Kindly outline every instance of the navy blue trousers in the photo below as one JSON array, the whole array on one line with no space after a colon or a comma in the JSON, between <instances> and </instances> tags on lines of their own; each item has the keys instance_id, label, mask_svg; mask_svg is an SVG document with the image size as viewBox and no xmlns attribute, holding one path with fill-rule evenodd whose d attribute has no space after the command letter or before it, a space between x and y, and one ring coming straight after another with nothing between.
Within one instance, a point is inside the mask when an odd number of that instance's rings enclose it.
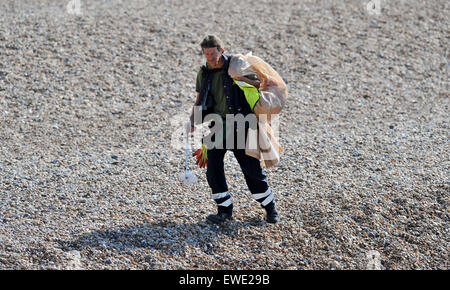
<instances>
[{"instance_id":1,"label":"navy blue trousers","mask_svg":"<svg viewBox=\"0 0 450 290\"><path fill-rule=\"evenodd\" d=\"M249 189L256 201L260 203L263 208L274 205L273 195L266 175L261 165L259 160L253 157L246 155L245 149L226 149L225 143L222 150L215 148L207 150L208 165L206 173L207 180L212 192L212 196L218 207L218 212L232 212L233 206L225 175L224 166L224 157L227 151L232 151L239 164L244 175L245 180Z\"/></svg>"}]
</instances>

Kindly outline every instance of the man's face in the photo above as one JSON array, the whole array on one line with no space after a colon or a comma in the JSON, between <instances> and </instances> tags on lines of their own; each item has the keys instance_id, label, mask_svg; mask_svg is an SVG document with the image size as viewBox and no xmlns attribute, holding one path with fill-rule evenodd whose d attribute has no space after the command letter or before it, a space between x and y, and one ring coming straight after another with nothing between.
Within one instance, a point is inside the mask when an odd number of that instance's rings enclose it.
<instances>
[{"instance_id":1,"label":"man's face","mask_svg":"<svg viewBox=\"0 0 450 290\"><path fill-rule=\"evenodd\" d=\"M220 50L220 51L215 47L211 48L203 48L203 53L209 66L215 66L219 61L223 51L222 47Z\"/></svg>"}]
</instances>

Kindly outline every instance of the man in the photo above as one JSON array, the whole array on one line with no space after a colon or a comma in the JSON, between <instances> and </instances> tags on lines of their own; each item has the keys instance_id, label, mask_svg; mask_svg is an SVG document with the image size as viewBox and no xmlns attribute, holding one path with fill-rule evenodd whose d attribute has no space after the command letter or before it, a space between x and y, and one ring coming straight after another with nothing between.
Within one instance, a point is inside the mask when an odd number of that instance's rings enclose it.
<instances>
[{"instance_id":1,"label":"man","mask_svg":"<svg viewBox=\"0 0 450 290\"><path fill-rule=\"evenodd\" d=\"M221 40L217 36L209 35L201 43L201 48L206 60L206 62L197 74L195 108L202 108L202 117L209 113L219 114L225 123L226 115L231 113L234 117L239 114L245 116L253 114L242 90L236 85L228 74L228 67L231 55L225 55ZM266 211L266 222L275 223L279 221L279 216L275 204L273 194L259 160L245 154L245 148L237 148L235 140L233 140L235 146L231 149L240 166L249 189L254 197ZM233 207L224 172L224 156L228 149L224 146L208 148L207 155L208 164L206 174L208 183L212 191L212 196L218 207L218 213L206 216L209 222L220 224L232 218ZM229 130L234 130L233 137L238 135L239 130L245 130L245 136L248 130L247 123L244 128L239 128L235 122L231 128L227 124L222 124ZM250 79L246 77L242 77L237 80L246 82L259 88L259 81ZM191 118L191 132L194 132L194 109ZM230 135L225 133L215 138L223 138L223 144Z\"/></svg>"}]
</instances>

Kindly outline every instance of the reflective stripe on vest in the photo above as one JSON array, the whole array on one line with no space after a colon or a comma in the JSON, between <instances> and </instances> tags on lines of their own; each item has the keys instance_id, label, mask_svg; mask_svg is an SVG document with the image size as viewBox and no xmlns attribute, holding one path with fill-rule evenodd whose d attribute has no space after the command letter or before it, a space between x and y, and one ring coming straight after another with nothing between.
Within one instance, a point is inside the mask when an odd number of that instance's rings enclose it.
<instances>
[{"instance_id":1,"label":"reflective stripe on vest","mask_svg":"<svg viewBox=\"0 0 450 290\"><path fill-rule=\"evenodd\" d=\"M233 80L243 91L246 99L252 111L253 111L255 105L259 100L260 96L259 92L257 88L247 83L246 82Z\"/></svg>"}]
</instances>

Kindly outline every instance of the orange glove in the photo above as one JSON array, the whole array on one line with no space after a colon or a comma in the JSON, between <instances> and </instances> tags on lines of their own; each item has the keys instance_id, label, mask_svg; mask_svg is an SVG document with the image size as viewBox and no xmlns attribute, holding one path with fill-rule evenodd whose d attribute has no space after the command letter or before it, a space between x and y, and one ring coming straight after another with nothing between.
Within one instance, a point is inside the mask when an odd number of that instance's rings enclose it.
<instances>
[{"instance_id":1,"label":"orange glove","mask_svg":"<svg viewBox=\"0 0 450 290\"><path fill-rule=\"evenodd\" d=\"M200 168L204 168L207 167L207 149L206 145L202 144L201 148L196 150L193 154L194 157L195 155L197 159L196 163Z\"/></svg>"}]
</instances>

